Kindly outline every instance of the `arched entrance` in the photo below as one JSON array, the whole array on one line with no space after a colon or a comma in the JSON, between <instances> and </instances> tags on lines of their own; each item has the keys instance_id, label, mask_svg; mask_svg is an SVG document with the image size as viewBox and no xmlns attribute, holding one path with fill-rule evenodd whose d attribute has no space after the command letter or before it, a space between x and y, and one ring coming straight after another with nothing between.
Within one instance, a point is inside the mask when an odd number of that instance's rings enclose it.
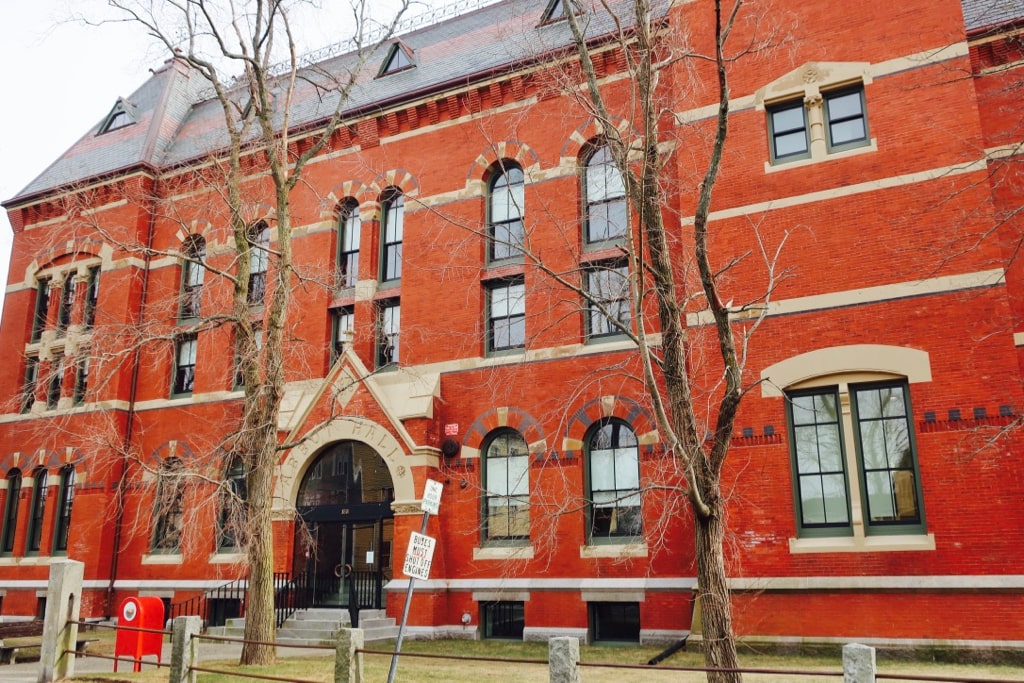
<instances>
[{"instance_id":1,"label":"arched entrance","mask_svg":"<svg viewBox=\"0 0 1024 683\"><path fill-rule=\"evenodd\" d=\"M383 586L391 579L394 486L386 463L369 445L358 441L343 441L328 446L317 455L302 479L296 501L296 509L302 522L296 529L293 575L302 577L310 590L314 606L352 607L353 598L358 601L358 607L380 609L383 605Z\"/></svg>"}]
</instances>

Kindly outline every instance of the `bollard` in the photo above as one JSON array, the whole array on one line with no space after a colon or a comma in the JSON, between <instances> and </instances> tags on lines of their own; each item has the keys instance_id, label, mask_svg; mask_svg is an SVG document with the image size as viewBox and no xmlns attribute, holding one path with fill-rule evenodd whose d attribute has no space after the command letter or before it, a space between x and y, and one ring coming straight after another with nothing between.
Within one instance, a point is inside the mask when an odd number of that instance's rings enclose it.
<instances>
[{"instance_id":1,"label":"bollard","mask_svg":"<svg viewBox=\"0 0 1024 683\"><path fill-rule=\"evenodd\" d=\"M48 683L73 676L75 656L66 652L75 649L77 638L77 622L80 616L81 595L84 572L84 563L72 560L53 560L50 566L42 641L40 651L40 668L38 683Z\"/></svg>"},{"instance_id":2,"label":"bollard","mask_svg":"<svg viewBox=\"0 0 1024 683\"><path fill-rule=\"evenodd\" d=\"M876 655L875 648L855 643L843 646L843 661L844 683L876 683Z\"/></svg>"},{"instance_id":3,"label":"bollard","mask_svg":"<svg viewBox=\"0 0 1024 683\"><path fill-rule=\"evenodd\" d=\"M549 683L580 683L581 679L579 666L580 643L578 638L568 637L557 637L549 639Z\"/></svg>"},{"instance_id":4,"label":"bollard","mask_svg":"<svg viewBox=\"0 0 1024 683\"><path fill-rule=\"evenodd\" d=\"M191 669L198 661L198 639L194 637L200 633L202 625L202 619L198 616L185 616L175 618L172 623L172 647L169 678L167 683L197 683L197 673Z\"/></svg>"},{"instance_id":5,"label":"bollard","mask_svg":"<svg viewBox=\"0 0 1024 683\"><path fill-rule=\"evenodd\" d=\"M356 652L364 647L364 630L356 628L341 628L338 633L336 640L336 655L334 683L364 683L363 660L362 652Z\"/></svg>"}]
</instances>

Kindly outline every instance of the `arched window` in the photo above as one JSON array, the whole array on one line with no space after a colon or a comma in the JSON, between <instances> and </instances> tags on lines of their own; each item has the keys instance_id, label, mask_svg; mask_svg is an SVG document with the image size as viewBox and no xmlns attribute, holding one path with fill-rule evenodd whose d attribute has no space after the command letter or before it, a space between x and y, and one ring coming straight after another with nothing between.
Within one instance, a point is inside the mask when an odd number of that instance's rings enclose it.
<instances>
[{"instance_id":1,"label":"arched window","mask_svg":"<svg viewBox=\"0 0 1024 683\"><path fill-rule=\"evenodd\" d=\"M590 538L595 541L608 538L639 537L642 532L641 501L639 487L639 466L638 443L635 433L626 423L616 419L608 419L600 422L593 428L586 439L590 514Z\"/></svg>"},{"instance_id":2,"label":"arched window","mask_svg":"<svg viewBox=\"0 0 1024 683\"><path fill-rule=\"evenodd\" d=\"M41 546L42 532L48 488L48 474L45 468L38 468L33 475L33 489L31 510L26 545L26 551L31 553L38 552Z\"/></svg>"},{"instance_id":3,"label":"arched window","mask_svg":"<svg viewBox=\"0 0 1024 683\"><path fill-rule=\"evenodd\" d=\"M54 533L54 552L66 552L68 548L68 542L74 496L76 473L73 465L68 465L61 469L61 479L56 523Z\"/></svg>"},{"instance_id":4,"label":"arched window","mask_svg":"<svg viewBox=\"0 0 1024 683\"><path fill-rule=\"evenodd\" d=\"M9 554L13 552L19 508L19 504L22 481L21 470L13 469L8 473L7 480L6 499L4 511L2 538L0 538L0 553Z\"/></svg>"},{"instance_id":5,"label":"arched window","mask_svg":"<svg viewBox=\"0 0 1024 683\"><path fill-rule=\"evenodd\" d=\"M181 250L183 258L181 292L180 318L184 319L195 318L200 315L201 305L201 296L205 274L206 240L200 235L190 235L184 242Z\"/></svg>"},{"instance_id":6,"label":"arched window","mask_svg":"<svg viewBox=\"0 0 1024 683\"><path fill-rule=\"evenodd\" d=\"M504 160L497 165L490 181L488 191L489 203L488 208L489 250L488 257L490 261L498 261L515 257L521 255L524 238L525 199L524 194L524 174L518 164Z\"/></svg>"},{"instance_id":7,"label":"arched window","mask_svg":"<svg viewBox=\"0 0 1024 683\"><path fill-rule=\"evenodd\" d=\"M244 505L246 498L246 476L244 464L241 458L236 456L232 458L225 472L221 493L220 510L218 520L218 551L229 552L238 550L242 544L244 521Z\"/></svg>"},{"instance_id":8,"label":"arched window","mask_svg":"<svg viewBox=\"0 0 1024 683\"><path fill-rule=\"evenodd\" d=\"M390 187L382 194L381 203L381 219L382 225L380 277L381 282L397 281L401 278L402 264L402 248L404 228L404 196L398 188Z\"/></svg>"},{"instance_id":9,"label":"arched window","mask_svg":"<svg viewBox=\"0 0 1024 683\"><path fill-rule=\"evenodd\" d=\"M529 510L529 455L526 441L518 431L511 429L500 429L490 436L484 448L483 486L484 490L483 513L484 541L504 541L528 539L530 533Z\"/></svg>"},{"instance_id":10,"label":"arched window","mask_svg":"<svg viewBox=\"0 0 1024 683\"><path fill-rule=\"evenodd\" d=\"M184 470L182 462L176 458L168 458L162 465L158 473L154 514L153 534L151 548L154 553L163 553L174 554L180 552L183 520Z\"/></svg>"},{"instance_id":11,"label":"arched window","mask_svg":"<svg viewBox=\"0 0 1024 683\"><path fill-rule=\"evenodd\" d=\"M349 198L344 201L339 214L338 231L338 258L337 262L338 286L342 288L350 288L355 286L358 276L358 267L361 223L358 203L355 199Z\"/></svg>"},{"instance_id":12,"label":"arched window","mask_svg":"<svg viewBox=\"0 0 1024 683\"><path fill-rule=\"evenodd\" d=\"M265 222L261 221L251 227L249 232L250 252L250 269L248 293L248 304L253 305L261 305L265 300L267 273L269 260L270 230Z\"/></svg>"},{"instance_id":13,"label":"arched window","mask_svg":"<svg viewBox=\"0 0 1024 683\"><path fill-rule=\"evenodd\" d=\"M619 239L626 235L627 221L627 204L625 194L625 183L607 144L602 143L594 148L586 160L584 171L584 192L586 207L584 239L587 244L598 243Z\"/></svg>"}]
</instances>

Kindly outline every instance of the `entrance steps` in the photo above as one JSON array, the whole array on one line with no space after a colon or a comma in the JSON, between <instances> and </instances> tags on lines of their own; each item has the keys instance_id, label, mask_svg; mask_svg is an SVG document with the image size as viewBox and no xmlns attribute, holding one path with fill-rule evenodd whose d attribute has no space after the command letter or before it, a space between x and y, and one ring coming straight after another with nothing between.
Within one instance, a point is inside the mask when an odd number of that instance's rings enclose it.
<instances>
[{"instance_id":1,"label":"entrance steps","mask_svg":"<svg viewBox=\"0 0 1024 683\"><path fill-rule=\"evenodd\" d=\"M333 645L338 629L350 626L350 618L347 609L317 608L296 611L278 630L275 641L278 645ZM396 639L398 635L398 627L394 618L387 617L384 610L361 609L359 613L359 626L364 632L364 642L376 642ZM224 627L212 627L207 631L212 635L220 635L230 637L242 637L244 633L244 618L228 619Z\"/></svg>"}]
</instances>

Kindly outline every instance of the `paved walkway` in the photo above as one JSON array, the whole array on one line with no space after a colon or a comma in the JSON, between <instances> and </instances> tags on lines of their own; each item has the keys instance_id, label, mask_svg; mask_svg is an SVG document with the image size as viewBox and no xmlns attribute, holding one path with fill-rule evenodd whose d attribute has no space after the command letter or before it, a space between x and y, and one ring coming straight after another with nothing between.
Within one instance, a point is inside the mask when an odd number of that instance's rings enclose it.
<instances>
[{"instance_id":1,"label":"paved walkway","mask_svg":"<svg viewBox=\"0 0 1024 683\"><path fill-rule=\"evenodd\" d=\"M37 683L40 671L40 663L36 661L7 665L0 665L0 683ZM199 661L213 661L224 660L237 662L241 651L241 644L207 641L200 641L199 652ZM75 674L100 673L113 672L113 660L90 657L77 658L75 664ZM316 656L333 657L333 652L327 649L317 649L277 647L278 657ZM169 665L171 657L171 645L165 642L161 662ZM121 661L118 665L119 672L131 672L133 663ZM147 670L153 667L154 658L150 656L143 659L143 669Z\"/></svg>"}]
</instances>

